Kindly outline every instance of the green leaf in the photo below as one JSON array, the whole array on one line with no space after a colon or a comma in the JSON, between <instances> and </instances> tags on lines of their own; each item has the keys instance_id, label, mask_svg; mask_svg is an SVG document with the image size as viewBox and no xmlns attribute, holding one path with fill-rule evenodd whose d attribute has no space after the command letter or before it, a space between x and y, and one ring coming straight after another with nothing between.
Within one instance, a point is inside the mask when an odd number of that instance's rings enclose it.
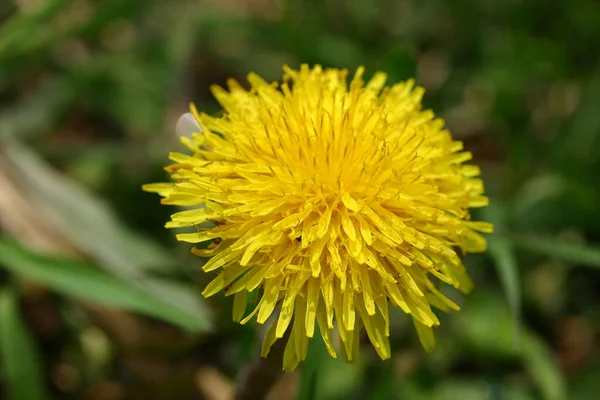
<instances>
[{"instance_id":1,"label":"green leaf","mask_svg":"<svg viewBox=\"0 0 600 400\"><path fill-rule=\"evenodd\" d=\"M17 295L13 290L5 289L0 292L0 352L2 356L2 364L6 377L6 389L11 400L42 400L47 399L42 371L41 363L32 338L29 332L20 317L19 312Z\"/></svg>"},{"instance_id":2,"label":"green leaf","mask_svg":"<svg viewBox=\"0 0 600 400\"><path fill-rule=\"evenodd\" d=\"M361 390L361 383L363 380L363 374L365 366L365 362L348 363L344 361L338 352L338 358L332 358L323 350L322 358L318 364L317 399L334 399L351 398ZM304 363L300 364L301 374L304 374ZM308 358L305 362L309 361Z\"/></svg>"},{"instance_id":3,"label":"green leaf","mask_svg":"<svg viewBox=\"0 0 600 400\"><path fill-rule=\"evenodd\" d=\"M511 350L510 339L510 314L504 303L492 294L480 292L469 297L469 303L453 320L456 334L460 332L461 339L469 352L488 361L491 355L505 359L511 359L518 356L545 400L567 400L565 379L548 345L530 329L523 327L520 349L518 354Z\"/></svg>"},{"instance_id":4,"label":"green leaf","mask_svg":"<svg viewBox=\"0 0 600 400\"><path fill-rule=\"evenodd\" d=\"M591 267L600 268L600 247L596 246L586 245L571 243L552 238L540 236L535 236L527 234L514 234L507 237L514 245L526 250L544 255L552 258L556 258Z\"/></svg>"},{"instance_id":5,"label":"green leaf","mask_svg":"<svg viewBox=\"0 0 600 400\"><path fill-rule=\"evenodd\" d=\"M521 354L523 362L533 380L535 381L542 395L543 399L548 400L560 400L567 399L567 394L565 378L561 372L557 363L547 345L538 337L531 332L523 334L523 341Z\"/></svg>"},{"instance_id":6,"label":"green leaf","mask_svg":"<svg viewBox=\"0 0 600 400\"><path fill-rule=\"evenodd\" d=\"M3 145L11 168L25 190L49 212L48 216L57 227L72 241L113 273L132 277L145 269L165 265L174 264L168 253L143 237L123 227L119 220L106 203L96 197L83 186L55 172L34 153L14 140L7 140Z\"/></svg>"},{"instance_id":7,"label":"green leaf","mask_svg":"<svg viewBox=\"0 0 600 400\"><path fill-rule=\"evenodd\" d=\"M39 6L27 12L21 12L16 14L12 17L0 27L0 58L6 58L7 55L12 56L16 53L23 52L31 45L32 37L36 39L51 36L41 31L40 27L50 20L60 11L70 4L73 0L51 0L40 2Z\"/></svg>"},{"instance_id":8,"label":"green leaf","mask_svg":"<svg viewBox=\"0 0 600 400\"><path fill-rule=\"evenodd\" d=\"M390 400L396 398L397 388L395 384L394 369L392 364L388 363L383 366L379 378L374 386L371 396L371 400Z\"/></svg>"},{"instance_id":9,"label":"green leaf","mask_svg":"<svg viewBox=\"0 0 600 400\"><path fill-rule=\"evenodd\" d=\"M117 217L107 205L78 183L55 172L34 153L16 141L6 139L2 144L2 151L8 161L7 165L23 187L27 194L36 201L56 227L73 242L76 246L87 254L101 267L156 299L186 314L191 318L206 320L206 311L201 300L195 291L186 286L175 286L164 281L148 278L146 271L174 264L169 253L155 243L123 226Z\"/></svg>"},{"instance_id":10,"label":"green leaf","mask_svg":"<svg viewBox=\"0 0 600 400\"><path fill-rule=\"evenodd\" d=\"M454 325L453 331L455 335L469 351L478 356L487 358L491 356L496 357L508 358L516 356L512 346L511 335L513 324L510 311L500 296L491 292L479 291L469 296L468 303L463 306L461 312L457 313L451 320Z\"/></svg>"},{"instance_id":11,"label":"green leaf","mask_svg":"<svg viewBox=\"0 0 600 400\"><path fill-rule=\"evenodd\" d=\"M190 314L158 299L138 289L119 279L109 275L83 262L39 255L28 251L7 239L0 239L0 263L6 268L18 275L48 287L63 294L83 300L110 307L115 307L137 312L164 320L192 331L204 331L210 326L206 315ZM169 295L175 296L177 292L177 287L169 287Z\"/></svg>"},{"instance_id":12,"label":"green leaf","mask_svg":"<svg viewBox=\"0 0 600 400\"><path fill-rule=\"evenodd\" d=\"M506 228L506 218L505 211L497 201L492 203L484 210L484 219L494 224L495 231L499 233L491 235L488 239L488 253L493 259L503 286L505 293L513 318L515 332L514 339L514 346L518 348L519 329L521 310L521 298L519 277L518 270L518 263L513 243L501 234Z\"/></svg>"},{"instance_id":13,"label":"green leaf","mask_svg":"<svg viewBox=\"0 0 600 400\"><path fill-rule=\"evenodd\" d=\"M478 399L499 399L522 400L533 400L533 396L524 388L517 386L517 383L480 380L470 380L453 377L453 378L441 382L436 385L434 398L435 400Z\"/></svg>"},{"instance_id":14,"label":"green leaf","mask_svg":"<svg viewBox=\"0 0 600 400\"><path fill-rule=\"evenodd\" d=\"M323 364L324 360L329 357L326 350L325 345L321 336L320 333L315 333L315 337L309 341L309 345L307 358L304 362L300 364L300 382L297 400L314 400L322 398L318 393L319 373L320 368Z\"/></svg>"},{"instance_id":15,"label":"green leaf","mask_svg":"<svg viewBox=\"0 0 600 400\"><path fill-rule=\"evenodd\" d=\"M600 365L597 361L592 363L580 372L569 381L569 394L572 399L583 400L597 400L597 394L600 393L600 381L598 378L600 375Z\"/></svg>"},{"instance_id":16,"label":"green leaf","mask_svg":"<svg viewBox=\"0 0 600 400\"><path fill-rule=\"evenodd\" d=\"M38 138L45 130L45 128L53 126L74 99L76 95L75 87L77 83L73 77L66 78L62 77L58 78L47 78L35 92L27 96L22 100L13 102L5 107L0 113L0 139L12 137L27 138L33 137ZM2 85L2 80L0 75L0 89Z\"/></svg>"},{"instance_id":17,"label":"green leaf","mask_svg":"<svg viewBox=\"0 0 600 400\"><path fill-rule=\"evenodd\" d=\"M386 71L389 77L388 80L388 84L390 84L408 79L408 78L417 76L417 67L416 52L412 45L402 42L398 43L394 42L379 60L372 63L373 65L372 70L377 70Z\"/></svg>"}]
</instances>

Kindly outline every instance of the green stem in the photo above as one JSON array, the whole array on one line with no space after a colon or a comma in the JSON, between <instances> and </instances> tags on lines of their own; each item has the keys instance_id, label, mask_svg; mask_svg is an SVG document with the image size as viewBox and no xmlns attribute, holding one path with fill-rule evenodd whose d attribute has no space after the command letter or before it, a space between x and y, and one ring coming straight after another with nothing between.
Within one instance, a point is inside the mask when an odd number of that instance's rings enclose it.
<instances>
[{"instance_id":1,"label":"green stem","mask_svg":"<svg viewBox=\"0 0 600 400\"><path fill-rule=\"evenodd\" d=\"M234 400L259 400L266 399L270 391L283 374L283 370L282 366L284 350L287 343L287 335L283 338L278 340L273 344L267 357L264 358L260 356L260 347L255 358L238 376Z\"/></svg>"}]
</instances>

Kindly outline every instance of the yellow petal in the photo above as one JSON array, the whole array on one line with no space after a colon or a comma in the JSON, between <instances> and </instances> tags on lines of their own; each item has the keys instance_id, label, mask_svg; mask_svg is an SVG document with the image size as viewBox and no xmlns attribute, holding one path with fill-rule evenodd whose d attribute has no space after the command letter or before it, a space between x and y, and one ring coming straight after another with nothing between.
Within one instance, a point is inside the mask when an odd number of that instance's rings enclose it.
<instances>
[{"instance_id":1,"label":"yellow petal","mask_svg":"<svg viewBox=\"0 0 600 400\"><path fill-rule=\"evenodd\" d=\"M417 332L420 340L424 348L427 352L431 352L435 347L435 339L432 328L423 324L419 321L413 317L413 322Z\"/></svg>"},{"instance_id":2,"label":"yellow petal","mask_svg":"<svg viewBox=\"0 0 600 400\"><path fill-rule=\"evenodd\" d=\"M242 291L235 293L234 297L233 312L233 322L240 322L243 318L246 309L247 303L247 295L245 291Z\"/></svg>"},{"instance_id":3,"label":"yellow petal","mask_svg":"<svg viewBox=\"0 0 600 400\"><path fill-rule=\"evenodd\" d=\"M318 278L311 278L308 280L307 291L307 307L305 325L306 333L308 337L313 337L315 325L315 320L319 303L320 295L320 283Z\"/></svg>"},{"instance_id":4,"label":"yellow petal","mask_svg":"<svg viewBox=\"0 0 600 400\"><path fill-rule=\"evenodd\" d=\"M275 334L276 327L276 323L272 323L267 332L261 346L261 357L267 357L273 344L276 342L277 338Z\"/></svg>"},{"instance_id":5,"label":"yellow petal","mask_svg":"<svg viewBox=\"0 0 600 400\"><path fill-rule=\"evenodd\" d=\"M142 186L142 189L147 192L156 193L163 197L167 197L168 196L173 192L174 188L174 184L172 183L155 183L153 184L146 184Z\"/></svg>"}]
</instances>

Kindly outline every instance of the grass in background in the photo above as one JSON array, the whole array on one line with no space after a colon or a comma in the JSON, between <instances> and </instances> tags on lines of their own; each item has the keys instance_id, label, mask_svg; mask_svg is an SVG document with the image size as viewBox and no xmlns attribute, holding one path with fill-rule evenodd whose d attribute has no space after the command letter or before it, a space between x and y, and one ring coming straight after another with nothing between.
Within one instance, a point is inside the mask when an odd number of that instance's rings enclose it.
<instances>
[{"instance_id":1,"label":"grass in background","mask_svg":"<svg viewBox=\"0 0 600 400\"><path fill-rule=\"evenodd\" d=\"M0 327L1 390L17 399L219 398L209 395L211 388L222 394L254 351L258 327L240 327L230 322L230 300L219 297L204 302L198 293L208 280L200 271L200 264L162 228L170 211L139 189L143 183L164 180L165 148L177 148L173 125L191 100L208 113L219 111L207 88L232 76L241 80L250 69L272 80L280 75L280 65L306 62L353 69L362 63L370 73L382 69L395 81L415 76L426 89L425 104L439 112L455 135L483 166L487 188L494 206L487 215L500 229L490 237L490 252L466 259L477 288L471 296L458 299L463 311L442 318L436 351L425 356L401 312L393 318L393 357L388 363L365 351L361 362L352 366L324 357L320 342L312 341L309 357L297 378L287 378L277 390L302 399L503 399L592 400L600 389L599 335L600 197L600 113L600 5L591 0L559 1L371 1L229 0L225 1L59 0L36 1L14 0L0 4Z\"/></svg>"}]
</instances>

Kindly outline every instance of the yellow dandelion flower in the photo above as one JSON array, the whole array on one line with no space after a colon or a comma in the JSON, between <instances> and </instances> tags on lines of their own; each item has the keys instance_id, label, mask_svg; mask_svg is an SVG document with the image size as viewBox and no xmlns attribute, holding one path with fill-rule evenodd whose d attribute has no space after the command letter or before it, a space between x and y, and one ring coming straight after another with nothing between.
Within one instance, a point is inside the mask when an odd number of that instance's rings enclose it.
<instances>
[{"instance_id":1,"label":"yellow dandelion flower","mask_svg":"<svg viewBox=\"0 0 600 400\"><path fill-rule=\"evenodd\" d=\"M234 296L233 319L245 323L255 317L259 323L272 322L261 349L265 357L273 343L290 330L283 363L286 370L293 370L306 356L308 343L317 326L332 357L336 357L331 332L337 331L341 342L338 350L348 362L356 360L359 354L359 334L363 327L380 358L390 358L388 303L411 315L420 340L427 351L434 347L432 328L440 324L431 306L444 310L459 308L439 291L437 283L445 282L465 292L472 286L457 252L483 252L487 244L480 232L491 232L489 223L471 221L468 209L487 205L478 166L462 164L472 158L429 110L422 110L421 101L424 91L411 80L385 88L386 74L376 73L366 84L361 67L348 84L346 70L302 67L298 71L285 66L283 83L269 83L254 74L249 74L250 91L233 80L228 81L229 91L215 85L211 91L225 110L219 117L202 114L191 108L198 132L180 139L192 154L170 153L173 164L166 168L175 182L146 185L143 189L163 195L162 203L196 208L174 214L166 228L198 227L196 232L176 235L179 241L194 243L212 241L208 248L192 250L199 256L209 257L203 271L221 271L202 293L209 297L221 291ZM259 301L246 316L247 292L257 291Z\"/></svg>"}]
</instances>

